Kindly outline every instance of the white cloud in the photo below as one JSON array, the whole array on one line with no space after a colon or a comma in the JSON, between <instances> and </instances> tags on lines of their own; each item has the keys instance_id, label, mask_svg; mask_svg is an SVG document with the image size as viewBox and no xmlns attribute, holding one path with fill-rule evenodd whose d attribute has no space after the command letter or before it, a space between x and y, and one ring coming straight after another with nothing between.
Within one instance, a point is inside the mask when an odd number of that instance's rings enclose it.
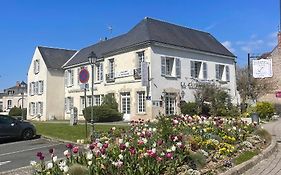
<instances>
[{"instance_id":1,"label":"white cloud","mask_svg":"<svg viewBox=\"0 0 281 175\"><path fill-rule=\"evenodd\" d=\"M234 53L235 51L235 50L232 46L232 42L230 41L225 41L221 43L223 44L221 45L223 45L230 51Z\"/></svg>"}]
</instances>

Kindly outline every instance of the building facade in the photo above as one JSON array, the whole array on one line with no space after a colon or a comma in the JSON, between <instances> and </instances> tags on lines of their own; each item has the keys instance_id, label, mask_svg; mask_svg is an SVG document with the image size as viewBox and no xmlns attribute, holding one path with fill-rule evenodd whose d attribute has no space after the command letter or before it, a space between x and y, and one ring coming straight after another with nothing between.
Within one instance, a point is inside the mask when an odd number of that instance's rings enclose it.
<instances>
[{"instance_id":1,"label":"building facade","mask_svg":"<svg viewBox=\"0 0 281 175\"><path fill-rule=\"evenodd\" d=\"M23 82L16 82L16 86L11 87L6 89L4 89L4 93L2 95L2 108L3 112L9 112L11 108L15 107L22 108L26 108L27 104L27 99L26 101L27 95L27 85L26 83L22 81Z\"/></svg>"},{"instance_id":2,"label":"building facade","mask_svg":"<svg viewBox=\"0 0 281 175\"><path fill-rule=\"evenodd\" d=\"M35 50L28 72L28 92L27 119L48 120L60 119L64 119L64 72L61 66L77 51L63 49L43 47L39 46Z\"/></svg>"},{"instance_id":3,"label":"building facade","mask_svg":"<svg viewBox=\"0 0 281 175\"><path fill-rule=\"evenodd\" d=\"M124 120L132 120L140 118L147 119L152 119L160 114L171 115L180 113L179 105L181 100L190 101L194 101L194 90L202 83L214 83L227 89L232 98L232 102L238 104L237 97L235 67L235 56L229 51L210 34L161 21L149 18L145 18L127 33L123 35L104 41L98 43L80 50L62 66L65 71L65 87L64 91L65 99L65 119L69 119L71 115L71 109L76 107L78 110L79 119L84 119L82 113L85 105L101 105L103 96L107 94L113 94L119 105L119 111L124 114ZM91 93L91 77L88 83L90 85L86 93L86 101L83 90L80 86L79 77L79 73L81 69L87 69L91 74L92 70L88 60L91 53L95 53L97 57L97 61L94 67L94 97L92 102Z\"/></svg>"}]
</instances>

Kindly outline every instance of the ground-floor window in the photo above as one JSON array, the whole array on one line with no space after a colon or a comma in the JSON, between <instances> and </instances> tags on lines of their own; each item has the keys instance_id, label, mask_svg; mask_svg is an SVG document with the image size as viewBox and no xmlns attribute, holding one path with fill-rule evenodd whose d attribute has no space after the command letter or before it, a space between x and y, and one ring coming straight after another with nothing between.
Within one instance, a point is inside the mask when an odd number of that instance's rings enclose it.
<instances>
[{"instance_id":1,"label":"ground-floor window","mask_svg":"<svg viewBox=\"0 0 281 175\"><path fill-rule=\"evenodd\" d=\"M70 111L73 107L74 102L73 97L68 97L66 98L65 99L65 109L66 113L70 113Z\"/></svg>"},{"instance_id":2,"label":"ground-floor window","mask_svg":"<svg viewBox=\"0 0 281 175\"><path fill-rule=\"evenodd\" d=\"M145 111L145 92L137 92L138 102L138 113L144 113Z\"/></svg>"},{"instance_id":3,"label":"ground-floor window","mask_svg":"<svg viewBox=\"0 0 281 175\"><path fill-rule=\"evenodd\" d=\"M8 100L7 103L7 108L10 109L12 108L12 100Z\"/></svg>"},{"instance_id":4,"label":"ground-floor window","mask_svg":"<svg viewBox=\"0 0 281 175\"><path fill-rule=\"evenodd\" d=\"M167 93L165 96L165 114L168 115L174 115L175 113L175 109L176 97L175 99L176 95L173 93Z\"/></svg>"},{"instance_id":5,"label":"ground-floor window","mask_svg":"<svg viewBox=\"0 0 281 175\"><path fill-rule=\"evenodd\" d=\"M130 93L121 93L121 112L125 114L130 114Z\"/></svg>"}]
</instances>

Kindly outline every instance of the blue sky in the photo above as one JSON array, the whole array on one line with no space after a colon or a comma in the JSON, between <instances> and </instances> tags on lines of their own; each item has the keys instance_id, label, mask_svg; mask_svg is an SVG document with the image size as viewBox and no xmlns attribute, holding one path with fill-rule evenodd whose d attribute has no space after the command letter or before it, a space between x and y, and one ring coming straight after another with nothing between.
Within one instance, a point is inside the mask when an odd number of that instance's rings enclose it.
<instances>
[{"instance_id":1,"label":"blue sky","mask_svg":"<svg viewBox=\"0 0 281 175\"><path fill-rule=\"evenodd\" d=\"M71 49L79 49L94 43L105 37L110 38L125 33L145 17L147 16L196 29L206 31L211 33L237 56L238 64L242 65L246 63L247 52L257 54L272 50L277 42L277 35L279 19L279 0L160 0L79 0L50 0L46 1L30 0L26 1L22 0L0 0L0 7L0 90L15 85L16 81L26 80L28 69L35 47L39 45ZM108 29L109 25L113 27L112 34Z\"/></svg>"}]
</instances>

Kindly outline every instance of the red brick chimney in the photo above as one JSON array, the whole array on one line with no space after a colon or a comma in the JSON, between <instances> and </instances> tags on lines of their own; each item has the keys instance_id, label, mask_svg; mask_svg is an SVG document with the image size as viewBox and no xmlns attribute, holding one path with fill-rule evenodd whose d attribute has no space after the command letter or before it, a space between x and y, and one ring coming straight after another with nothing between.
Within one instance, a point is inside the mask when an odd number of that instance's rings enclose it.
<instances>
[{"instance_id":1,"label":"red brick chimney","mask_svg":"<svg viewBox=\"0 0 281 175\"><path fill-rule=\"evenodd\" d=\"M277 35L278 37L278 47L281 47L281 31L279 31Z\"/></svg>"}]
</instances>

